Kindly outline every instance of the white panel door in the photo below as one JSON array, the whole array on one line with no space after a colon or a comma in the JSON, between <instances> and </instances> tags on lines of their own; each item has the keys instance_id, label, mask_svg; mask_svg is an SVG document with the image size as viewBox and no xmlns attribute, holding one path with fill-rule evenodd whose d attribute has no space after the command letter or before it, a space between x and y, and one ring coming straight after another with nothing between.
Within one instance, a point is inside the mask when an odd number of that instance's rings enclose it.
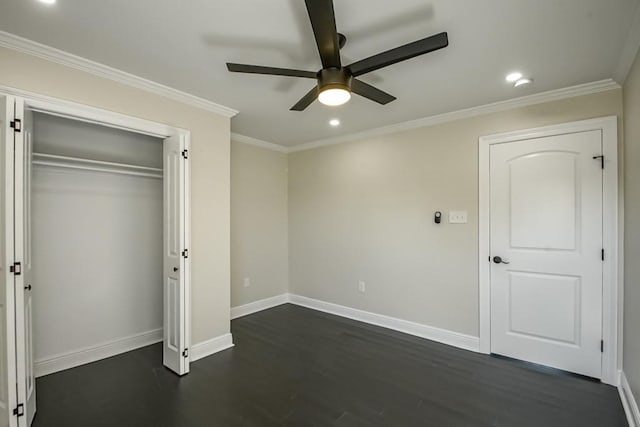
<instances>
[{"instance_id":1,"label":"white panel door","mask_svg":"<svg viewBox=\"0 0 640 427\"><path fill-rule=\"evenodd\" d=\"M186 272L188 252L185 246L185 205L186 160L183 156L184 142L182 137L176 136L165 139L163 152L164 158L164 268L163 280L164 284L164 326L163 361L165 366L180 375L186 374L189 370L187 329Z\"/></svg>"},{"instance_id":2,"label":"white panel door","mask_svg":"<svg viewBox=\"0 0 640 427\"><path fill-rule=\"evenodd\" d=\"M602 170L600 161L592 157L602 155L602 133L598 130L492 145L490 150L490 218L491 288L491 352L598 378L602 375L601 361L603 268L602 263Z\"/></svg>"},{"instance_id":3,"label":"white panel door","mask_svg":"<svg viewBox=\"0 0 640 427\"><path fill-rule=\"evenodd\" d=\"M14 132L9 123L14 119L14 97L0 97L0 195L0 311L0 427L13 427L18 425L18 417L13 415L13 410L17 407L16 372L15 298L14 291L14 275L9 270L14 261L14 225L13 221L14 209L13 197L14 175Z\"/></svg>"},{"instance_id":4,"label":"white panel door","mask_svg":"<svg viewBox=\"0 0 640 427\"><path fill-rule=\"evenodd\" d=\"M16 296L16 315L18 399L20 403L24 403L24 417L27 426L31 425L36 411L36 399L33 352L33 303L31 232L31 199L33 128L32 112L23 109L22 100L18 99L16 103L16 115L22 122L22 131L16 134L15 143L15 246L16 259L21 263L21 274L15 276Z\"/></svg>"}]
</instances>

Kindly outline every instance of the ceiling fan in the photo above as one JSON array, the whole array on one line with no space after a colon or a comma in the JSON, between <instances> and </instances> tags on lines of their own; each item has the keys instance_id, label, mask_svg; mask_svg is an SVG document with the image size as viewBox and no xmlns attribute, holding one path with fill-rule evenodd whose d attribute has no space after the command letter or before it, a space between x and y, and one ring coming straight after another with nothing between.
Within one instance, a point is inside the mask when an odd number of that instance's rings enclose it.
<instances>
[{"instance_id":1,"label":"ceiling fan","mask_svg":"<svg viewBox=\"0 0 640 427\"><path fill-rule=\"evenodd\" d=\"M349 101L352 92L383 105L395 100L395 97L360 80L357 77L393 64L449 46L447 32L440 33L378 54L345 66L341 65L340 50L346 42L346 36L337 32L333 4L333 0L305 0L306 6L313 30L323 68L317 72L231 63L227 63L228 71L235 72L307 78L317 80L317 85L312 89L289 110L296 111L304 111L316 98L323 104L333 106L341 105Z\"/></svg>"}]
</instances>

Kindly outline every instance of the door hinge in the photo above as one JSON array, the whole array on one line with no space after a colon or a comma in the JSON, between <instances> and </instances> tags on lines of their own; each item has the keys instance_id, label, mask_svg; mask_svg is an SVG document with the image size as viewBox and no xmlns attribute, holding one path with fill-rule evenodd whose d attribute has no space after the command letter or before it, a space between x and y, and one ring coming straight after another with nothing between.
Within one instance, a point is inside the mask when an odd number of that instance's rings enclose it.
<instances>
[{"instance_id":1,"label":"door hinge","mask_svg":"<svg viewBox=\"0 0 640 427\"><path fill-rule=\"evenodd\" d=\"M182 353L182 355L184 358L188 358L188 349L184 349Z\"/></svg>"},{"instance_id":2,"label":"door hinge","mask_svg":"<svg viewBox=\"0 0 640 427\"><path fill-rule=\"evenodd\" d=\"M21 275L21 263L19 262L15 262L9 269L11 273L12 273L15 275Z\"/></svg>"},{"instance_id":3,"label":"door hinge","mask_svg":"<svg viewBox=\"0 0 640 427\"><path fill-rule=\"evenodd\" d=\"M20 403L22 404L18 404L16 408L13 409L13 415L19 417L25 416L24 415L24 404Z\"/></svg>"},{"instance_id":4,"label":"door hinge","mask_svg":"<svg viewBox=\"0 0 640 427\"><path fill-rule=\"evenodd\" d=\"M186 259L188 258L189 254L188 249L186 249L182 251L182 256Z\"/></svg>"},{"instance_id":5,"label":"door hinge","mask_svg":"<svg viewBox=\"0 0 640 427\"><path fill-rule=\"evenodd\" d=\"M605 259L605 251L603 248L601 251L601 260L604 261Z\"/></svg>"},{"instance_id":6,"label":"door hinge","mask_svg":"<svg viewBox=\"0 0 640 427\"><path fill-rule=\"evenodd\" d=\"M182 151L182 155L184 159L188 159L188 150L186 149Z\"/></svg>"},{"instance_id":7,"label":"door hinge","mask_svg":"<svg viewBox=\"0 0 640 427\"><path fill-rule=\"evenodd\" d=\"M605 352L604 351L604 342L605 341L601 340L601 347L600 345L601 353Z\"/></svg>"},{"instance_id":8,"label":"door hinge","mask_svg":"<svg viewBox=\"0 0 640 427\"><path fill-rule=\"evenodd\" d=\"M604 155L600 155L598 156L594 156L593 159L596 160L596 159L600 159L601 163L601 168L604 169L605 158Z\"/></svg>"},{"instance_id":9,"label":"door hinge","mask_svg":"<svg viewBox=\"0 0 640 427\"><path fill-rule=\"evenodd\" d=\"M10 122L10 127L14 129L15 132L21 132L22 128L21 120L20 119L16 119Z\"/></svg>"}]
</instances>

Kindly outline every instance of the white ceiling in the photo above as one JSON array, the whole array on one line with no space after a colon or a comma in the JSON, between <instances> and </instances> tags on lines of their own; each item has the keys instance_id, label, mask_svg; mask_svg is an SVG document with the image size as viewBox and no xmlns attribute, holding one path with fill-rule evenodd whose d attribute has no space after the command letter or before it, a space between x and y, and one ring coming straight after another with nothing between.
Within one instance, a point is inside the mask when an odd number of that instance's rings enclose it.
<instances>
[{"instance_id":1,"label":"white ceiling","mask_svg":"<svg viewBox=\"0 0 640 427\"><path fill-rule=\"evenodd\" d=\"M613 77L631 29L639 0L432 0L334 0L338 30L349 38L343 52L343 64L443 31L449 31L450 47L386 68L361 78L399 98L385 107L356 96L345 106L334 108L315 103L304 112L292 112L288 109L312 87L314 80L229 73L224 64L228 61L317 71L321 67L303 0L101 0L57 0L56 5L45 5L35 0L0 0L0 29L111 66L241 111L232 121L232 131L285 146L291 146L507 99ZM536 80L527 88L514 89L503 80L507 72L519 69ZM334 129L328 125L329 118L340 118L342 125Z\"/></svg>"}]
</instances>

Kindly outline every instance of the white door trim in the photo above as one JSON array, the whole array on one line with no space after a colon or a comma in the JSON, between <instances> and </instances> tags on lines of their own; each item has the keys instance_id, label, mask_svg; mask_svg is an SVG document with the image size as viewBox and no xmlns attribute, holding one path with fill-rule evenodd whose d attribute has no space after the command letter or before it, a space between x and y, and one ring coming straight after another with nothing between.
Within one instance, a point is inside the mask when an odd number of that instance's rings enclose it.
<instances>
[{"instance_id":1,"label":"white door trim","mask_svg":"<svg viewBox=\"0 0 640 427\"><path fill-rule=\"evenodd\" d=\"M20 89L0 85L0 95L12 96L23 100L25 108L57 116L85 122L92 123L164 139L173 136L182 136L186 150L190 150L190 131L182 128L135 117L74 102L64 100ZM190 283L191 275L191 262L186 262L185 267L184 282L186 297L185 312L185 347L190 349L191 343L191 287ZM189 161L185 166L185 217L184 221L185 235L185 245L189 250L190 260L193 252L190 247L191 237L190 208L191 202Z\"/></svg>"},{"instance_id":2,"label":"white door trim","mask_svg":"<svg viewBox=\"0 0 640 427\"><path fill-rule=\"evenodd\" d=\"M88 123L92 123L151 136L163 139L175 135L184 135L189 136L190 132L185 129L127 115L74 102L43 95L29 91L0 85L0 94L23 98L26 107L32 110Z\"/></svg>"},{"instance_id":3,"label":"white door trim","mask_svg":"<svg viewBox=\"0 0 640 427\"><path fill-rule=\"evenodd\" d=\"M619 223L618 151L617 116L600 118L480 137L479 142L479 327L480 351L487 354L491 353L490 293L490 223L490 145L530 139L596 130L602 130L605 165L603 177L603 245L605 252L605 259L603 265L603 329L604 349L602 361L602 382L618 386L618 354L622 338L619 333L622 329L622 304L620 284L622 276L622 232Z\"/></svg>"}]
</instances>

